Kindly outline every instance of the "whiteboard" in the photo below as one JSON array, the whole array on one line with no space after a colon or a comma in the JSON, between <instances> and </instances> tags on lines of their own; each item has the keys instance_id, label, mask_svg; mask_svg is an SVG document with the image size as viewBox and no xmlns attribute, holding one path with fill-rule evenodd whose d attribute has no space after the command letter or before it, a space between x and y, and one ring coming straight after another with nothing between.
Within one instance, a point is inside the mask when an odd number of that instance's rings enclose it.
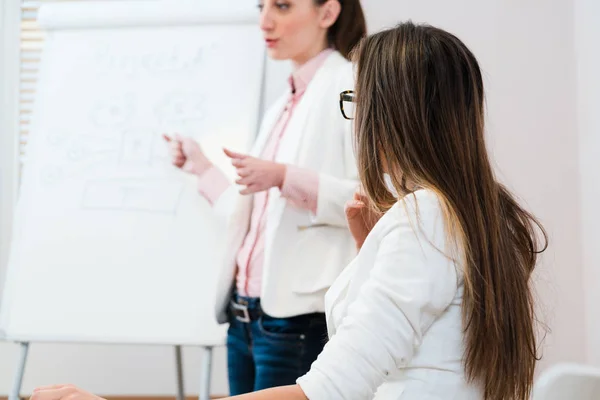
<instances>
[{"instance_id":1,"label":"whiteboard","mask_svg":"<svg viewBox=\"0 0 600 400\"><path fill-rule=\"evenodd\" d=\"M158 2L138 1L64 3L43 5L38 19L49 31L43 54L30 135L16 215L10 259L1 303L0 332L5 339L24 341L223 345L226 327L217 325L214 315L215 287L222 254L225 224L215 218L209 204L197 193L196 180L170 165L167 149L160 136L164 132L175 132L196 137L216 164L233 173L221 150L223 146L245 151L253 140L258 123L264 55L255 2L241 1Z\"/></svg>"}]
</instances>

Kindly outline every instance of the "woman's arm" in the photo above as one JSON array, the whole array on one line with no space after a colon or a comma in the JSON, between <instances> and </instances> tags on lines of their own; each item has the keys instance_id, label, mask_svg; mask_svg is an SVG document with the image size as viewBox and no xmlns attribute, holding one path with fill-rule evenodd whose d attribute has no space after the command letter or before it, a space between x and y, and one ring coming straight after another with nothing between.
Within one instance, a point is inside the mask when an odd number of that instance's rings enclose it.
<instances>
[{"instance_id":1,"label":"woman's arm","mask_svg":"<svg viewBox=\"0 0 600 400\"><path fill-rule=\"evenodd\" d=\"M299 379L298 383L310 400L333 399L353 400L372 398L376 390L387 378L390 373L408 365L430 326L444 311L455 296L457 288L457 277L454 263L442 253L446 248L442 213L434 195L427 194L418 202L419 219L414 201L406 199L407 212L402 205L387 212L382 228L378 232L381 236L374 264L349 307L343 321L307 374Z\"/></svg>"},{"instance_id":2,"label":"woman's arm","mask_svg":"<svg viewBox=\"0 0 600 400\"><path fill-rule=\"evenodd\" d=\"M317 212L318 198L319 174L311 170L291 165L287 165L286 170L281 189L281 195L289 201L293 205L299 208L308 210L314 214Z\"/></svg>"},{"instance_id":3,"label":"woman's arm","mask_svg":"<svg viewBox=\"0 0 600 400\"><path fill-rule=\"evenodd\" d=\"M347 179L339 178L326 174L295 166L288 165L281 190L282 196L287 199L296 207L309 210L312 214L313 223L330 225L347 228L345 209L346 203L352 199L359 186L358 180L353 176Z\"/></svg>"},{"instance_id":4,"label":"woman's arm","mask_svg":"<svg viewBox=\"0 0 600 400\"><path fill-rule=\"evenodd\" d=\"M193 139L189 137L183 137L177 134L173 138L165 134L163 137L170 150L171 160L172 164L184 171L198 177L198 192L213 206L224 192L232 186L227 178L219 168L215 167L205 154L199 144Z\"/></svg>"},{"instance_id":5,"label":"woman's arm","mask_svg":"<svg viewBox=\"0 0 600 400\"><path fill-rule=\"evenodd\" d=\"M317 207L315 212L313 212L312 221L315 224L324 224L347 228L347 224L345 212L345 207L347 203L359 189L359 184L358 180L353 178L343 179L322 173L318 176L317 203Z\"/></svg>"},{"instance_id":6,"label":"woman's arm","mask_svg":"<svg viewBox=\"0 0 600 400\"><path fill-rule=\"evenodd\" d=\"M33 394L29 400L106 400L83 390L73 385L54 385L35 389ZM261 391L238 396L228 398L228 399L241 400L308 400L301 388L297 385L290 385Z\"/></svg>"},{"instance_id":7,"label":"woman's arm","mask_svg":"<svg viewBox=\"0 0 600 400\"><path fill-rule=\"evenodd\" d=\"M285 386L274 388L264 390L243 395L236 396L227 398L225 399L238 400L279 400L283 399L288 400L309 400L306 396L299 385L291 385L289 386Z\"/></svg>"},{"instance_id":8,"label":"woman's arm","mask_svg":"<svg viewBox=\"0 0 600 400\"><path fill-rule=\"evenodd\" d=\"M235 205L235 201L237 194L236 187L230 183L228 179L220 169L213 165L211 161L207 158L199 144L191 138L178 135L172 138L167 135L163 135L164 139L169 146L172 164L184 171L198 177L197 190L213 207L215 214L223 218L227 219Z\"/></svg>"},{"instance_id":9,"label":"woman's arm","mask_svg":"<svg viewBox=\"0 0 600 400\"><path fill-rule=\"evenodd\" d=\"M312 211L312 220L313 224L324 224L347 228L345 209L346 203L353 198L354 193L358 191L360 186L359 184L358 173L354 153L352 128L350 121L344 120L338 112L331 116L332 121L327 134L336 134L340 135L340 148L335 150L341 153L337 155L343 169L341 176L334 176L324 173L318 173L318 183L313 188L317 204L316 210Z\"/></svg>"},{"instance_id":10,"label":"woman's arm","mask_svg":"<svg viewBox=\"0 0 600 400\"><path fill-rule=\"evenodd\" d=\"M199 193L213 206L221 196L229 189L233 186L223 172L217 167L213 165L202 171L198 174L197 188Z\"/></svg>"}]
</instances>

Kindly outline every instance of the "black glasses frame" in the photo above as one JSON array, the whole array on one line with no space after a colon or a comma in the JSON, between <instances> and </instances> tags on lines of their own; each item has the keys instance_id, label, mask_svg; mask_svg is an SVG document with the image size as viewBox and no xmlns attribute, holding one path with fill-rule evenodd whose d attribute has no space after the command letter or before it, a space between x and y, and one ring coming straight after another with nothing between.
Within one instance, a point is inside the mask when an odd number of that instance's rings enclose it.
<instances>
[{"instance_id":1,"label":"black glasses frame","mask_svg":"<svg viewBox=\"0 0 600 400\"><path fill-rule=\"evenodd\" d=\"M350 102L356 102L355 99L355 91L353 90L347 90L340 93L340 98L339 102L340 106L340 110L344 118L348 120L352 120L353 118L346 115L343 104L345 101Z\"/></svg>"}]
</instances>

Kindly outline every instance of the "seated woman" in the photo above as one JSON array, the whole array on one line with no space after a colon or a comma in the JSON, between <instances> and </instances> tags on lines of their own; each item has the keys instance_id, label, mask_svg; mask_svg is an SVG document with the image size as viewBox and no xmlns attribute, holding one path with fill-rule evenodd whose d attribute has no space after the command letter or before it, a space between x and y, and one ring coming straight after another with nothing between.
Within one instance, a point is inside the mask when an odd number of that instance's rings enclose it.
<instances>
[{"instance_id":1,"label":"seated woman","mask_svg":"<svg viewBox=\"0 0 600 400\"><path fill-rule=\"evenodd\" d=\"M330 289L325 300L330 340L309 371L294 384L235 397L248 400L287 399L331 399L424 400L443 399L526 400L530 395L537 355L531 278L539 248L536 227L547 240L543 229L531 214L521 208L505 187L496 180L484 144L484 93L481 73L475 57L457 37L437 28L406 23L366 38L355 52L357 93L343 92L341 101L356 99L355 141L360 178L366 196L364 201L355 201L346 212L360 252ZM71 385L37 390L32 400L92 400L96 397ZM372 228L370 217L385 213ZM345 118L352 107L342 106Z\"/></svg>"}]
</instances>

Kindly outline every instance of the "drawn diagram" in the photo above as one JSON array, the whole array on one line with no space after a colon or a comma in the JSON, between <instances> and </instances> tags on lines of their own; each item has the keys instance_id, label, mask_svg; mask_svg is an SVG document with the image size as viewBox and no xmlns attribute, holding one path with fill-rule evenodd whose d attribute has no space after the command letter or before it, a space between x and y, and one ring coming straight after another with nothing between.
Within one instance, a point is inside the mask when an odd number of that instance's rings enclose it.
<instances>
[{"instance_id":1,"label":"drawn diagram","mask_svg":"<svg viewBox=\"0 0 600 400\"><path fill-rule=\"evenodd\" d=\"M153 103L146 101L143 108L134 94L109 96L94 103L89 113L89 125L82 131L57 130L48 132L45 139L48 144L45 150L51 154L53 163L46 166L40 176L40 183L45 186L55 186L74 179L72 184L82 192L81 208L87 210L114 210L147 212L165 214L175 214L184 188L183 182L165 178L165 167L168 163L168 149L162 137L163 132L173 131L186 135L191 128L197 129L204 119L204 102L200 95L183 91L175 91L166 94Z\"/></svg>"},{"instance_id":2,"label":"drawn diagram","mask_svg":"<svg viewBox=\"0 0 600 400\"><path fill-rule=\"evenodd\" d=\"M103 74L115 74L124 75L128 77L139 77L140 73L158 74L187 73L197 73L202 67L205 59L209 57L211 52L217 48L216 43L211 43L193 47L187 46L176 45L169 48L161 49L150 48L146 49L139 49L137 53L120 53L118 48L114 49L111 44L107 44L93 56L92 62L97 66L99 72Z\"/></svg>"},{"instance_id":3,"label":"drawn diagram","mask_svg":"<svg viewBox=\"0 0 600 400\"><path fill-rule=\"evenodd\" d=\"M204 118L204 110L203 112L204 103L201 95L196 93L169 93L157 104L154 110L156 118L160 121L161 125L180 125L188 123L200 123Z\"/></svg>"},{"instance_id":4,"label":"drawn diagram","mask_svg":"<svg viewBox=\"0 0 600 400\"><path fill-rule=\"evenodd\" d=\"M46 165L40 173L40 181L43 186L51 186L63 183L66 179L73 179L84 176L89 171L100 166L108 164L112 159L116 159L110 152L105 154L97 154L98 157L85 160L85 163L56 165Z\"/></svg>"},{"instance_id":5,"label":"drawn diagram","mask_svg":"<svg viewBox=\"0 0 600 400\"><path fill-rule=\"evenodd\" d=\"M119 96L102 100L95 104L90 113L90 121L96 126L102 128L113 128L122 126L128 122L132 117L134 113L134 96L130 94L123 96Z\"/></svg>"},{"instance_id":6,"label":"drawn diagram","mask_svg":"<svg viewBox=\"0 0 600 400\"><path fill-rule=\"evenodd\" d=\"M157 136L155 133L147 129L127 129L122 132L119 156L119 162L122 164L149 164L152 162L153 154L153 146Z\"/></svg>"},{"instance_id":7,"label":"drawn diagram","mask_svg":"<svg viewBox=\"0 0 600 400\"><path fill-rule=\"evenodd\" d=\"M201 66L206 49L198 48L185 52L176 47L172 47L168 53L158 54L146 54L141 57L140 64L144 69L151 73L180 72L194 70Z\"/></svg>"},{"instance_id":8,"label":"drawn diagram","mask_svg":"<svg viewBox=\"0 0 600 400\"><path fill-rule=\"evenodd\" d=\"M54 132L46 136L47 141L50 145L51 146L60 146L66 142L69 138L70 135L64 132Z\"/></svg>"},{"instance_id":9,"label":"drawn diagram","mask_svg":"<svg viewBox=\"0 0 600 400\"><path fill-rule=\"evenodd\" d=\"M157 213L175 214L183 191L183 184L167 179L150 179L124 179L102 180L91 180L87 182L84 190L82 204L82 209L109 210L119 210L142 211Z\"/></svg>"},{"instance_id":10,"label":"drawn diagram","mask_svg":"<svg viewBox=\"0 0 600 400\"><path fill-rule=\"evenodd\" d=\"M43 169L41 175L41 182L46 185L53 185L63 179L64 172L61 167L50 165Z\"/></svg>"},{"instance_id":11,"label":"drawn diagram","mask_svg":"<svg viewBox=\"0 0 600 400\"><path fill-rule=\"evenodd\" d=\"M96 135L84 134L73 134L63 131L59 133L50 132L46 136L46 141L50 144L45 151L52 154L53 164L45 166L41 173L40 180L43 185L52 185L60 183L65 179L81 176L91 169L99 165L107 165L114 164L118 158L118 152L120 144L118 137L108 137Z\"/></svg>"}]
</instances>

